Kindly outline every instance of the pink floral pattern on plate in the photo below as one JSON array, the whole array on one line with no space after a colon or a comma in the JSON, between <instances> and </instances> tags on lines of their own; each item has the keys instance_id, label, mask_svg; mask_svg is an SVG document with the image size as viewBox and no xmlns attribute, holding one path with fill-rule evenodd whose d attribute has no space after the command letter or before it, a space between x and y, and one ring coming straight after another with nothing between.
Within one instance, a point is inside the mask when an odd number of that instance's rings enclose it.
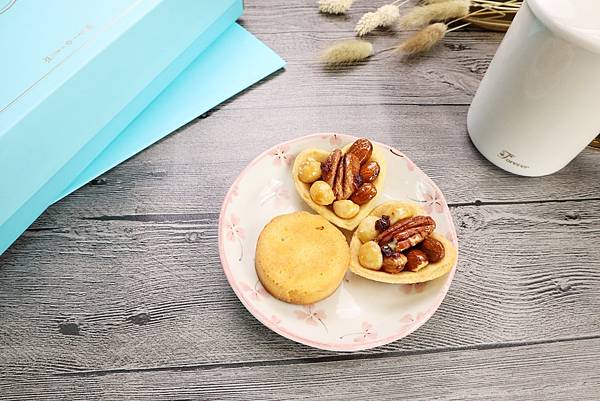
<instances>
[{"instance_id":1,"label":"pink floral pattern on plate","mask_svg":"<svg viewBox=\"0 0 600 401\"><path fill-rule=\"evenodd\" d=\"M423 292L423 291L426 287L428 283L424 282L425 283L408 284L400 285L400 289L404 294L409 295L415 293L419 294Z\"/></svg>"},{"instance_id":2,"label":"pink floral pattern on plate","mask_svg":"<svg viewBox=\"0 0 600 401\"><path fill-rule=\"evenodd\" d=\"M247 284L243 282L240 282L240 287L244 293L254 300L257 301L270 296L270 295L262 286L259 281L256 281L255 285L252 287Z\"/></svg>"},{"instance_id":3,"label":"pink floral pattern on plate","mask_svg":"<svg viewBox=\"0 0 600 401\"><path fill-rule=\"evenodd\" d=\"M290 164L292 159L289 153L289 145L283 144L275 148L271 154L273 158L273 164L277 166L286 166Z\"/></svg>"},{"instance_id":4,"label":"pink floral pattern on plate","mask_svg":"<svg viewBox=\"0 0 600 401\"><path fill-rule=\"evenodd\" d=\"M289 204L290 194L290 190L280 181L273 181L267 186L262 190L259 202L261 206L269 202L273 201L276 208L281 208L285 207Z\"/></svg>"},{"instance_id":5,"label":"pink floral pattern on plate","mask_svg":"<svg viewBox=\"0 0 600 401\"><path fill-rule=\"evenodd\" d=\"M415 315L408 313L403 316L399 321L401 331L407 331L416 325L419 325L425 321L427 317L427 313L420 312Z\"/></svg>"},{"instance_id":6,"label":"pink floral pattern on plate","mask_svg":"<svg viewBox=\"0 0 600 401\"><path fill-rule=\"evenodd\" d=\"M353 343L363 343L377 339L377 333L375 330L373 325L367 321L363 321L361 327L361 332L354 332L350 333L340 336L340 340L353 335Z\"/></svg>"},{"instance_id":7,"label":"pink floral pattern on plate","mask_svg":"<svg viewBox=\"0 0 600 401\"><path fill-rule=\"evenodd\" d=\"M417 197L415 198L411 197L410 200L417 202L422 204L425 211L429 214L437 213L438 214L444 214L444 205L445 203L443 197L437 189L429 187L428 185L423 182L419 182L417 186Z\"/></svg>"},{"instance_id":8,"label":"pink floral pattern on plate","mask_svg":"<svg viewBox=\"0 0 600 401\"><path fill-rule=\"evenodd\" d=\"M225 222L226 237L228 241L237 241L239 244L240 252L239 261L242 261L243 255L243 245L242 241L245 237L245 231L240 225L240 220L238 216L232 213L226 223Z\"/></svg>"},{"instance_id":9,"label":"pink floral pattern on plate","mask_svg":"<svg viewBox=\"0 0 600 401\"><path fill-rule=\"evenodd\" d=\"M297 319L304 321L307 324L311 326L317 326L320 324L327 331L327 327L324 322L326 318L326 313L322 310L314 310L314 305L307 305L301 310L295 310L294 313Z\"/></svg>"},{"instance_id":10,"label":"pink floral pattern on plate","mask_svg":"<svg viewBox=\"0 0 600 401\"><path fill-rule=\"evenodd\" d=\"M236 184L231 187L230 192L229 202L233 201L234 198L238 196L239 196L239 189L237 184Z\"/></svg>"},{"instance_id":11,"label":"pink floral pattern on plate","mask_svg":"<svg viewBox=\"0 0 600 401\"><path fill-rule=\"evenodd\" d=\"M445 238L449 241L455 245L456 245L456 242L454 236L451 232L447 232L445 235Z\"/></svg>"},{"instance_id":12,"label":"pink floral pattern on plate","mask_svg":"<svg viewBox=\"0 0 600 401\"><path fill-rule=\"evenodd\" d=\"M271 296L258 281L254 264L254 252L258 235L266 223L284 210L303 210L306 206L296 194L291 174L291 165L294 155L307 148L329 149L346 145L357 138L345 135L329 133L302 137L269 149L253 160L234 182L224 201L219 222L219 251L224 271L230 284L246 308L267 327L288 338L318 348L339 351L356 351L383 345L406 336L423 324L437 309L450 285L455 270L446 276L424 284L401 286L381 284L347 273L337 291L329 297L314 305L303 306L287 304ZM434 183L404 154L385 145L378 144L384 152L388 166L383 199L409 199L420 203L434 214L439 231L457 245L452 219L442 194Z\"/></svg>"},{"instance_id":13,"label":"pink floral pattern on plate","mask_svg":"<svg viewBox=\"0 0 600 401\"><path fill-rule=\"evenodd\" d=\"M435 190L430 190L423 195L424 208L427 213L431 214L434 212L439 214L443 213L443 201L439 193Z\"/></svg>"},{"instance_id":14,"label":"pink floral pattern on plate","mask_svg":"<svg viewBox=\"0 0 600 401\"><path fill-rule=\"evenodd\" d=\"M340 135L336 134L327 134L321 136L321 139L329 139L329 143L332 148L340 148L341 146L342 140Z\"/></svg>"}]
</instances>

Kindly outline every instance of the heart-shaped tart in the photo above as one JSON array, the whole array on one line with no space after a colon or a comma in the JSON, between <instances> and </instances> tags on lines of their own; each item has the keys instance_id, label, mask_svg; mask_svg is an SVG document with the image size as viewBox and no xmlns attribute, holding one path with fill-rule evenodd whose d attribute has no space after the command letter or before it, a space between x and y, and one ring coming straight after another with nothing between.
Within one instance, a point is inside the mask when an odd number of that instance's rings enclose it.
<instances>
[{"instance_id":1,"label":"heart-shaped tart","mask_svg":"<svg viewBox=\"0 0 600 401\"><path fill-rule=\"evenodd\" d=\"M385 159L380 150L367 139L362 138L342 148L329 152L319 149L307 149L296 156L292 171L295 186L298 193L308 206L332 223L341 228L352 230L368 215L375 205L378 195L382 192L386 168Z\"/></svg>"},{"instance_id":2,"label":"heart-shaped tart","mask_svg":"<svg viewBox=\"0 0 600 401\"><path fill-rule=\"evenodd\" d=\"M388 283L407 284L426 282L442 276L450 271L457 261L457 251L453 244L443 236L435 233L436 222L417 204L404 202L391 201L374 208L367 217L363 219L352 237L350 245L350 270L354 273L371 280Z\"/></svg>"}]
</instances>

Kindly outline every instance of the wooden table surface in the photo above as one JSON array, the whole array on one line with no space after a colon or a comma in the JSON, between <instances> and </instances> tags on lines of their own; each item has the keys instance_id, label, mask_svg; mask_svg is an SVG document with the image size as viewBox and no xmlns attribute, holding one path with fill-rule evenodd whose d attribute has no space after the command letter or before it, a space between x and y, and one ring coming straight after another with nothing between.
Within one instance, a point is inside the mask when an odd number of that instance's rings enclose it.
<instances>
[{"instance_id":1,"label":"wooden table surface","mask_svg":"<svg viewBox=\"0 0 600 401\"><path fill-rule=\"evenodd\" d=\"M468 105L503 35L480 31L450 33L441 45L424 57L407 62L385 53L367 63L333 72L322 69L315 54L332 41L352 37L352 29L359 16L384 1L356 2L349 17L326 17L317 13L314 1L248 0L242 24L287 60L287 68L203 116L50 208L0 259L0 396L10 399L316 399L438 399L575 400L600 399L600 151L587 149L560 173L540 178L522 178L503 172L482 158L468 140L465 121ZM322 352L290 341L262 326L244 308L226 282L217 253L217 224L220 206L227 189L243 167L261 151L281 141L309 133L331 131L368 136L403 150L436 182L447 197L458 230L461 252L456 277L444 302L429 322L407 338L369 351L353 353ZM372 37L376 48L386 48L402 38L401 34L379 33Z\"/></svg>"}]
</instances>

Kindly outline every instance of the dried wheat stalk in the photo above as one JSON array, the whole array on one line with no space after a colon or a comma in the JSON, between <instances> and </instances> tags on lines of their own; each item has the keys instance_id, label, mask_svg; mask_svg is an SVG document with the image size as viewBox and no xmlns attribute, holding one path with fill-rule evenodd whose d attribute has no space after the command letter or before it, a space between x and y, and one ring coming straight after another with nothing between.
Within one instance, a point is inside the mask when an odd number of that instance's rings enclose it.
<instances>
[{"instance_id":1,"label":"dried wheat stalk","mask_svg":"<svg viewBox=\"0 0 600 401\"><path fill-rule=\"evenodd\" d=\"M339 42L325 49L321 55L322 61L329 65L340 65L358 62L367 58L374 54L373 46L370 42L362 40L349 40L347 41Z\"/></svg>"},{"instance_id":2,"label":"dried wheat stalk","mask_svg":"<svg viewBox=\"0 0 600 401\"><path fill-rule=\"evenodd\" d=\"M399 26L404 29L419 29L433 22L440 21L446 21L451 19L462 18L468 15L471 3L470 0L448 0L448 1L421 6L413 8L409 13L401 17L399 21Z\"/></svg>"}]
</instances>

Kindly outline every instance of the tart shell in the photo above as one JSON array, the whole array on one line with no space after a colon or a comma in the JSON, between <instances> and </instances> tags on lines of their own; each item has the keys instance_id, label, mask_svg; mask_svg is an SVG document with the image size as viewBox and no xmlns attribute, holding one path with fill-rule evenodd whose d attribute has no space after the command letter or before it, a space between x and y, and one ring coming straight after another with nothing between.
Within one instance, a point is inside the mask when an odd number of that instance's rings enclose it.
<instances>
[{"instance_id":1,"label":"tart shell","mask_svg":"<svg viewBox=\"0 0 600 401\"><path fill-rule=\"evenodd\" d=\"M367 269L359 264L358 254L362 243L355 232L352 237L350 244L350 270L354 273L365 278L372 280L386 283L401 284L410 284L426 282L440 277L448 273L456 263L457 259L457 251L453 244L444 237L434 232L431 237L441 242L445 249L445 255L443 259L435 263L431 263L417 272L405 271L395 274L391 274L383 271ZM405 208L411 212L412 216L421 215L427 215L418 204L394 201L385 203L373 209L368 215L380 217L383 215L390 215L394 209L401 207Z\"/></svg>"},{"instance_id":2,"label":"tart shell","mask_svg":"<svg viewBox=\"0 0 600 401\"><path fill-rule=\"evenodd\" d=\"M349 230L354 230L358 225L371 211L375 206L379 197L383 191L383 187L386 171L386 163L382 153L376 144L373 144L373 151L371 157L367 162L376 161L380 167L380 171L378 177L373 181L373 185L377 188L377 196L366 203L360 206L358 214L352 218L348 219L341 218L335 214L331 205L324 206L318 204L313 201L310 195L310 190L311 184L307 184L301 181L298 177L300 166L306 161L312 159L323 163L331 152L319 149L307 149L297 155L294 161L292 172L296 190L300 196L309 207L332 223L341 228ZM342 148L342 153L345 154L352 144L349 144Z\"/></svg>"}]
</instances>

